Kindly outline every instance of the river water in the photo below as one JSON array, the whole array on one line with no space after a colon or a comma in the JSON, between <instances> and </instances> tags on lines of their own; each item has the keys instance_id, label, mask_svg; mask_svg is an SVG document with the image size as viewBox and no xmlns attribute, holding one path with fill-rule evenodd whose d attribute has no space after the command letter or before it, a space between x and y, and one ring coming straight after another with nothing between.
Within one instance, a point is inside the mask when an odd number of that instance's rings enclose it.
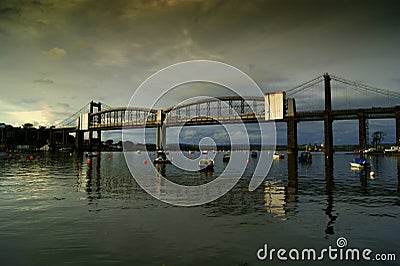
<instances>
[{"instance_id":1,"label":"river water","mask_svg":"<svg viewBox=\"0 0 400 266\"><path fill-rule=\"evenodd\" d=\"M90 164L83 155L63 153L38 154L33 161L22 155L0 160L0 265L64 265L68 264L91 265L269 265L282 262L277 256L260 261L256 253L267 245L269 249L287 249L286 258L290 249L314 249L319 251L330 246L337 248L337 238L344 237L347 241L346 248L371 249L373 254L395 254L397 261L385 261L383 265L398 265L400 258L400 158L379 156L369 158L376 178L370 178L369 171L351 171L348 162L355 156L339 152L334 155L334 170L327 178L323 154L314 153L312 165L298 165L298 178L295 185L288 181L288 159L274 161L267 177L261 186L253 192L248 192L248 184L257 161L252 159L248 165L243 177L231 191L216 201L196 207L178 207L161 202L147 194L132 178L125 161L123 153L103 153L101 157L94 158ZM198 172L190 176L168 164L165 170L166 175L173 179L190 179L194 184L203 178ZM364 265L365 261L332 260L326 256L322 259L324 264ZM223 170L222 153L218 153L215 158L216 164L215 177ZM138 166L143 163L143 154L136 154ZM299 260L296 265L309 265L311 261ZM370 265L378 262L370 260ZM323 264L319 261L312 263Z\"/></svg>"}]
</instances>

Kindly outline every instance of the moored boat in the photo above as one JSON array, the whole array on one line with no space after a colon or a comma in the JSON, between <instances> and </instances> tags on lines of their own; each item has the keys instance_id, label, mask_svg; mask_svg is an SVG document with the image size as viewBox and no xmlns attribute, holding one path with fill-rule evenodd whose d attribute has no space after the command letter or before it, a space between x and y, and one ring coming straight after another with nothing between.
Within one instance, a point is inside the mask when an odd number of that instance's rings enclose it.
<instances>
[{"instance_id":1,"label":"moored boat","mask_svg":"<svg viewBox=\"0 0 400 266\"><path fill-rule=\"evenodd\" d=\"M97 153L87 152L85 155L86 158L91 158L96 157L99 155Z\"/></svg>"},{"instance_id":2,"label":"moored boat","mask_svg":"<svg viewBox=\"0 0 400 266\"><path fill-rule=\"evenodd\" d=\"M384 152L385 154L400 153L400 147L398 146L391 146L390 149L385 149Z\"/></svg>"},{"instance_id":3,"label":"moored boat","mask_svg":"<svg viewBox=\"0 0 400 266\"><path fill-rule=\"evenodd\" d=\"M256 151L252 151L251 153L251 157L255 158L256 156L257 158L257 152Z\"/></svg>"},{"instance_id":4,"label":"moored boat","mask_svg":"<svg viewBox=\"0 0 400 266\"><path fill-rule=\"evenodd\" d=\"M351 168L356 168L360 169L367 168L371 167L371 165L369 161L363 158L354 158L350 163Z\"/></svg>"},{"instance_id":5,"label":"moored boat","mask_svg":"<svg viewBox=\"0 0 400 266\"><path fill-rule=\"evenodd\" d=\"M158 157L155 159L154 159L153 163L156 164L171 164L171 161L167 159L160 156Z\"/></svg>"},{"instance_id":6,"label":"moored boat","mask_svg":"<svg viewBox=\"0 0 400 266\"><path fill-rule=\"evenodd\" d=\"M311 163L312 161L312 154L309 152L301 152L300 156L298 158L298 162L301 163Z\"/></svg>"},{"instance_id":7,"label":"moored boat","mask_svg":"<svg viewBox=\"0 0 400 266\"><path fill-rule=\"evenodd\" d=\"M223 156L223 160L222 158L223 162L229 162L230 158L230 154L229 153L225 153Z\"/></svg>"},{"instance_id":8,"label":"moored boat","mask_svg":"<svg viewBox=\"0 0 400 266\"><path fill-rule=\"evenodd\" d=\"M273 159L277 160L282 159L284 159L284 154L280 152L275 152L273 155Z\"/></svg>"},{"instance_id":9,"label":"moored boat","mask_svg":"<svg viewBox=\"0 0 400 266\"><path fill-rule=\"evenodd\" d=\"M199 170L202 171L214 171L214 160L212 159L201 159L199 162Z\"/></svg>"}]
</instances>

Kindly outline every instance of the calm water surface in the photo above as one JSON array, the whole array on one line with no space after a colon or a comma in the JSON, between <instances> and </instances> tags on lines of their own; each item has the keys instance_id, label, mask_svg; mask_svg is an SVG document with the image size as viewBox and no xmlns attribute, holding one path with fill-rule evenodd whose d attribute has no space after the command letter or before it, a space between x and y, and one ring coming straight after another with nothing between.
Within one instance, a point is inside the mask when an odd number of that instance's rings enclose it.
<instances>
[{"instance_id":1,"label":"calm water surface","mask_svg":"<svg viewBox=\"0 0 400 266\"><path fill-rule=\"evenodd\" d=\"M84 156L65 154L43 154L31 161L25 156L0 160L0 265L63 265L67 264L94 265L269 265L279 263L276 258L272 261L259 261L255 253L266 244L271 248L299 249L312 248L319 250L331 246L336 247L337 237L346 237L349 248L370 248L376 253L396 253L397 262L380 262L384 265L398 265L400 258L400 157L369 157L377 176L372 180L367 171L350 171L349 162L354 156L341 153L334 154L334 167L332 178L326 178L323 154L314 154L312 165L298 165L298 189L288 185L287 159L275 161L263 185L253 192L248 192L248 184L257 160L251 160L243 177L231 191L221 198L211 203L196 207L176 207L161 202L151 197L140 188L131 176L125 162L123 153L105 153L88 164ZM211 177L196 173L188 174L168 165L164 172L172 180L183 180L192 184ZM215 177L223 170L222 153L217 153ZM137 153L137 162L142 168L143 155ZM341 264L365 264L365 262L340 261ZM325 259L324 264L339 264ZM294 264L311 264L303 261Z\"/></svg>"}]
</instances>

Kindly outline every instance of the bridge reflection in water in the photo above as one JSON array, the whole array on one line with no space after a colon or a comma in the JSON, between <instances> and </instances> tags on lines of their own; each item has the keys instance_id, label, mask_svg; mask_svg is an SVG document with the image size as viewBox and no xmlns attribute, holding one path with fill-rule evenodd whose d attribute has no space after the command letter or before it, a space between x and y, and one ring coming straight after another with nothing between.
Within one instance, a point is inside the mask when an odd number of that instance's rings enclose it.
<instances>
[{"instance_id":1,"label":"bridge reflection in water","mask_svg":"<svg viewBox=\"0 0 400 266\"><path fill-rule=\"evenodd\" d=\"M276 162L279 166L278 173L281 177L267 177L260 188L252 192L248 192L248 178L242 178L236 186L224 196L203 206L205 209L209 209L211 217L214 212L219 213L229 212L242 214L262 211L271 215L271 219L286 220L299 211L299 204L305 206L305 202L310 201L314 203L313 207L321 208L322 213L328 218L323 232L327 238L335 233L334 227L339 217L335 207L335 201L338 201L338 193L360 193L368 197L371 192L370 176L368 171L361 171L353 172L354 176L359 176L359 182L351 177L352 185L344 184L343 177L336 177L340 179L335 182L335 177L333 164L302 166L303 170L315 168L326 170L317 176L304 176L299 180L299 170L297 159L294 154L287 154L287 162L283 161ZM75 184L77 191L85 194L89 205L93 205L94 210L96 210L96 201L105 198L114 197L118 195L125 197L141 198L145 193L130 175L127 169L121 168L116 172L114 167L123 166L123 155L119 153L110 153L93 159L92 163L88 164L81 155L75 158L75 171L76 175ZM184 172L179 172L170 165L158 165L156 174L160 178L156 188L160 194L164 193L161 175L172 177L176 176L181 179L188 178ZM400 196L400 157L394 159L397 179L396 190ZM213 176L205 176L200 173L195 173L190 178L193 184L204 181L204 178L217 178L218 173ZM304 184L299 194L299 181ZM287 166L287 176L281 173ZM138 164L142 163L138 155ZM145 198L152 199L149 195ZM319 185L326 183L324 187ZM325 191L320 195L319 191ZM318 201L325 198L322 202ZM385 160L389 158L380 158Z\"/></svg>"}]
</instances>

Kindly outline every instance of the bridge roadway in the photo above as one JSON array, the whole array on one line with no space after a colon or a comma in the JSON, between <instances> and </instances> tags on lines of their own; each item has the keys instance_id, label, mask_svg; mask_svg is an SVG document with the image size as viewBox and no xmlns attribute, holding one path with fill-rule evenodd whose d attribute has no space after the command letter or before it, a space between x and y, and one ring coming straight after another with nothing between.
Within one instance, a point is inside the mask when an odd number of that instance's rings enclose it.
<instances>
[{"instance_id":1,"label":"bridge roadway","mask_svg":"<svg viewBox=\"0 0 400 266\"><path fill-rule=\"evenodd\" d=\"M325 143L329 143L330 149L325 153L330 154L333 150L333 142L332 123L336 120L359 120L359 147L364 149L367 145L366 119L383 119L387 118L396 120L396 142L400 145L400 106L390 107L375 107L360 109L354 109L332 110L330 102L325 104L326 110L296 112L295 99L289 98L282 103L282 108L285 112L284 116L276 120L271 112L266 114L265 97L253 97L245 98L235 97L208 98L184 103L162 110L142 108L116 108L89 113L88 124L84 129L77 126L57 128L52 132L66 136L66 132L76 132L78 135L76 147L82 146L83 136L83 131L89 131L89 143L92 143L92 132L97 132L97 144L101 141L101 131L108 130L120 130L124 128L156 128L157 147L163 148L161 143L165 143L165 132L162 128L163 124L168 127L181 126L206 125L222 123L228 124L241 123L252 123L273 121L287 123L287 130L288 150L297 151L297 123L308 121L324 121ZM330 101L330 91L327 97ZM266 116L272 119L266 120Z\"/></svg>"},{"instance_id":2,"label":"bridge roadway","mask_svg":"<svg viewBox=\"0 0 400 266\"><path fill-rule=\"evenodd\" d=\"M255 104L255 112L249 112L249 107L240 103L240 107L237 113L224 111L220 109L212 109L212 106L206 107L206 112L202 112L204 103L206 105L213 103L204 101L180 106L176 108L170 108L165 110L166 116L165 125L169 127L187 125L203 125L218 124L218 121L229 124L240 123L246 123L269 122L265 120L264 99ZM140 128L145 125L148 129L157 127L157 110L153 110L142 108L116 108L101 111L90 114L89 123L89 130L120 130L123 128ZM356 120L360 118L360 114L364 113L366 119L392 119L396 118L396 107L370 107L372 108L355 109L331 110L332 120ZM296 112L296 122L315 121L324 121L324 116L325 110L318 110L316 111L304 111ZM73 132L77 130L76 126L59 127L54 130L65 130L69 132ZM287 116L284 119L274 120L276 122L287 122ZM231 101L241 101L239 98ZM262 110L259 106L262 105Z\"/></svg>"}]
</instances>

